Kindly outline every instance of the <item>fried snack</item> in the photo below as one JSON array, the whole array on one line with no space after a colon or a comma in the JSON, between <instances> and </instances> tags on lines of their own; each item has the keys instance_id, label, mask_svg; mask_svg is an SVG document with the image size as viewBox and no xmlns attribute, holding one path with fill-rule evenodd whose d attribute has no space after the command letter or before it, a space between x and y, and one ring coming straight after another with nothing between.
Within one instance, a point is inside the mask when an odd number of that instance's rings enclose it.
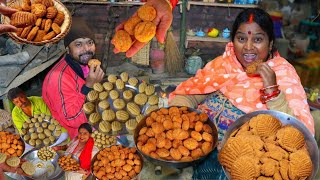
<instances>
[{"instance_id":1,"label":"fried snack","mask_svg":"<svg viewBox=\"0 0 320 180\"><path fill-rule=\"evenodd\" d=\"M40 27L41 30L44 30L46 21L46 19L42 19L42 21Z\"/></svg>"},{"instance_id":2,"label":"fried snack","mask_svg":"<svg viewBox=\"0 0 320 180\"><path fill-rule=\"evenodd\" d=\"M36 21L35 25L39 27L40 27L42 22L42 18L38 18Z\"/></svg>"},{"instance_id":3,"label":"fried snack","mask_svg":"<svg viewBox=\"0 0 320 180\"><path fill-rule=\"evenodd\" d=\"M289 173L288 175L289 171L289 161L287 160L281 160L279 163L280 167L280 171L279 169L282 178L285 180L289 180Z\"/></svg>"},{"instance_id":4,"label":"fried snack","mask_svg":"<svg viewBox=\"0 0 320 180\"><path fill-rule=\"evenodd\" d=\"M133 77L131 77L131 79L130 77L128 81L129 85L136 87L138 83L139 82L137 78Z\"/></svg>"},{"instance_id":5,"label":"fried snack","mask_svg":"<svg viewBox=\"0 0 320 180\"><path fill-rule=\"evenodd\" d=\"M248 142L245 141L240 138L236 137L230 137L224 146L221 150L218 156L219 161L222 165L226 167L226 169L230 172L232 166L237 158L245 155L254 156L254 151L253 149Z\"/></svg>"},{"instance_id":6,"label":"fried snack","mask_svg":"<svg viewBox=\"0 0 320 180\"><path fill-rule=\"evenodd\" d=\"M141 93L137 94L134 98L134 102L137 104L142 106L145 105L146 101L147 103L148 98L145 94Z\"/></svg>"},{"instance_id":7,"label":"fried snack","mask_svg":"<svg viewBox=\"0 0 320 180\"><path fill-rule=\"evenodd\" d=\"M39 30L39 27L35 26L36 27L33 27L31 31L29 33L27 37L28 42L29 41L32 41L36 35L38 30Z\"/></svg>"},{"instance_id":8,"label":"fried snack","mask_svg":"<svg viewBox=\"0 0 320 180\"><path fill-rule=\"evenodd\" d=\"M20 163L20 158L16 157L11 157L6 160L6 164L12 167L18 167Z\"/></svg>"},{"instance_id":9,"label":"fried snack","mask_svg":"<svg viewBox=\"0 0 320 180\"><path fill-rule=\"evenodd\" d=\"M134 35L137 40L141 42L148 42L155 36L156 32L156 25L154 23L150 22L141 22L135 26Z\"/></svg>"},{"instance_id":10,"label":"fried snack","mask_svg":"<svg viewBox=\"0 0 320 180\"><path fill-rule=\"evenodd\" d=\"M257 66L263 62L263 60L257 60L255 61L251 64L245 68L245 70L249 77L251 75L257 74L256 69L257 71Z\"/></svg>"},{"instance_id":11,"label":"fried snack","mask_svg":"<svg viewBox=\"0 0 320 180\"><path fill-rule=\"evenodd\" d=\"M132 102L129 102L127 105L127 109L129 112L130 113L135 116L138 116L141 112L140 107L136 104Z\"/></svg>"},{"instance_id":12,"label":"fried snack","mask_svg":"<svg viewBox=\"0 0 320 180\"><path fill-rule=\"evenodd\" d=\"M110 74L107 79L108 79L109 82L114 83L116 82L117 78L117 76L113 74Z\"/></svg>"},{"instance_id":13,"label":"fried snack","mask_svg":"<svg viewBox=\"0 0 320 180\"><path fill-rule=\"evenodd\" d=\"M46 6L47 8L55 6L54 5L54 4L52 0L42 0L42 4Z\"/></svg>"},{"instance_id":14,"label":"fried snack","mask_svg":"<svg viewBox=\"0 0 320 180\"><path fill-rule=\"evenodd\" d=\"M212 144L209 142L203 142L201 148L202 151L205 155L210 153L212 149Z\"/></svg>"},{"instance_id":15,"label":"fried snack","mask_svg":"<svg viewBox=\"0 0 320 180\"><path fill-rule=\"evenodd\" d=\"M191 151L191 156L193 159L197 159L202 156L204 155L201 149L199 148L197 148Z\"/></svg>"},{"instance_id":16,"label":"fried snack","mask_svg":"<svg viewBox=\"0 0 320 180\"><path fill-rule=\"evenodd\" d=\"M122 128L122 126L120 122L116 121L114 121L113 123L112 121L111 128L112 126L112 131L120 131Z\"/></svg>"},{"instance_id":17,"label":"fried snack","mask_svg":"<svg viewBox=\"0 0 320 180\"><path fill-rule=\"evenodd\" d=\"M152 93L153 95L155 91L155 87L152 85L148 85L145 89L145 94L148 96L152 95Z\"/></svg>"},{"instance_id":18,"label":"fried snack","mask_svg":"<svg viewBox=\"0 0 320 180\"><path fill-rule=\"evenodd\" d=\"M312 162L309 155L307 151L303 150L299 150L295 152L291 154L290 153L289 160L290 158L289 165L289 175L290 179L299 179L303 178L308 177L311 175L313 167L312 164Z\"/></svg>"},{"instance_id":19,"label":"fried snack","mask_svg":"<svg viewBox=\"0 0 320 180\"><path fill-rule=\"evenodd\" d=\"M125 90L123 93L123 98L128 101L130 101L131 100L133 96L133 92L130 90Z\"/></svg>"},{"instance_id":20,"label":"fried snack","mask_svg":"<svg viewBox=\"0 0 320 180\"><path fill-rule=\"evenodd\" d=\"M122 122L126 122L129 118L129 116L128 112L123 110L120 110L116 112L116 118Z\"/></svg>"},{"instance_id":21,"label":"fried snack","mask_svg":"<svg viewBox=\"0 0 320 180\"><path fill-rule=\"evenodd\" d=\"M305 142L304 139L304 135L297 129L289 125L286 126L278 131L276 135L277 137L277 141L281 147L287 150L287 151L294 152L304 146Z\"/></svg>"},{"instance_id":22,"label":"fried snack","mask_svg":"<svg viewBox=\"0 0 320 180\"><path fill-rule=\"evenodd\" d=\"M132 40L129 33L124 30L120 30L116 32L113 38L114 44L116 49L117 49L121 52L125 52L130 48L132 44Z\"/></svg>"},{"instance_id":23,"label":"fried snack","mask_svg":"<svg viewBox=\"0 0 320 180\"><path fill-rule=\"evenodd\" d=\"M134 35L134 29L136 25L142 21L138 16L135 16L130 18L125 22L124 26L124 30L127 32L128 32L129 35Z\"/></svg>"},{"instance_id":24,"label":"fried snack","mask_svg":"<svg viewBox=\"0 0 320 180\"><path fill-rule=\"evenodd\" d=\"M4 163L6 161L7 155L3 153L0 153L0 163Z\"/></svg>"},{"instance_id":25,"label":"fried snack","mask_svg":"<svg viewBox=\"0 0 320 180\"><path fill-rule=\"evenodd\" d=\"M274 134L280 129L282 125L280 121L272 116L267 114L260 114L252 118L252 120L254 123L249 124L250 127L254 133L262 137L265 137L270 136Z\"/></svg>"},{"instance_id":26,"label":"fried snack","mask_svg":"<svg viewBox=\"0 0 320 180\"><path fill-rule=\"evenodd\" d=\"M192 138L198 141L201 141L202 140L202 136L199 132L195 131L192 131L190 135L191 135Z\"/></svg>"},{"instance_id":27,"label":"fried snack","mask_svg":"<svg viewBox=\"0 0 320 180\"><path fill-rule=\"evenodd\" d=\"M153 111L158 109L159 108L158 105L151 105L153 106L149 106L149 108L144 112L147 114L148 114Z\"/></svg>"},{"instance_id":28,"label":"fried snack","mask_svg":"<svg viewBox=\"0 0 320 180\"><path fill-rule=\"evenodd\" d=\"M71 154L68 154L70 155L60 157L58 160L58 163L61 168L65 171L75 171L79 170L80 166L78 162L74 159L74 157L73 159Z\"/></svg>"},{"instance_id":29,"label":"fried snack","mask_svg":"<svg viewBox=\"0 0 320 180\"><path fill-rule=\"evenodd\" d=\"M120 90L123 90L125 86L125 83L121 80L123 79L117 79L115 83L116 84L116 88Z\"/></svg>"},{"instance_id":30,"label":"fried snack","mask_svg":"<svg viewBox=\"0 0 320 180\"><path fill-rule=\"evenodd\" d=\"M98 99L99 94L98 91L94 90L92 90L88 93L87 97L88 101L92 102Z\"/></svg>"},{"instance_id":31,"label":"fried snack","mask_svg":"<svg viewBox=\"0 0 320 180\"><path fill-rule=\"evenodd\" d=\"M59 25L60 26L63 24L65 17L64 13L62 11L58 11L58 12L54 20L53 19L53 23L55 23Z\"/></svg>"},{"instance_id":32,"label":"fried snack","mask_svg":"<svg viewBox=\"0 0 320 180\"><path fill-rule=\"evenodd\" d=\"M88 63L88 66L91 67L92 66L96 67L100 65L101 65L101 64L100 60L96 59L90 59ZM56 24L55 22L54 24Z\"/></svg>"},{"instance_id":33,"label":"fried snack","mask_svg":"<svg viewBox=\"0 0 320 180\"><path fill-rule=\"evenodd\" d=\"M244 156L237 158L234 162L231 168L231 178L236 180L249 179L254 179L260 175L256 175L261 173L259 171L258 168L258 162L255 160L250 156Z\"/></svg>"},{"instance_id":34,"label":"fried snack","mask_svg":"<svg viewBox=\"0 0 320 180\"><path fill-rule=\"evenodd\" d=\"M99 123L99 129L103 132L107 133L111 131L111 124L110 123L106 121L103 121Z\"/></svg>"},{"instance_id":35,"label":"fried snack","mask_svg":"<svg viewBox=\"0 0 320 180\"><path fill-rule=\"evenodd\" d=\"M32 4L31 7L31 14L32 12L35 16L36 15L37 18L41 18L46 15L47 11L46 6L42 4Z\"/></svg>"},{"instance_id":36,"label":"fried snack","mask_svg":"<svg viewBox=\"0 0 320 180\"><path fill-rule=\"evenodd\" d=\"M171 148L170 151L170 155L174 160L179 161L182 157L182 156L179 150L177 149Z\"/></svg>"},{"instance_id":37,"label":"fried snack","mask_svg":"<svg viewBox=\"0 0 320 180\"><path fill-rule=\"evenodd\" d=\"M34 14L27 12L19 11L11 15L10 22L10 24L16 27L21 28L27 27L35 25L37 18Z\"/></svg>"},{"instance_id":38,"label":"fried snack","mask_svg":"<svg viewBox=\"0 0 320 180\"><path fill-rule=\"evenodd\" d=\"M83 105L83 109L86 114L91 114L94 110L95 106L92 102L88 102Z\"/></svg>"},{"instance_id":39,"label":"fried snack","mask_svg":"<svg viewBox=\"0 0 320 180\"><path fill-rule=\"evenodd\" d=\"M52 23L51 27L53 31L57 34L60 34L61 32L60 26L57 24L56 23Z\"/></svg>"},{"instance_id":40,"label":"fried snack","mask_svg":"<svg viewBox=\"0 0 320 180\"><path fill-rule=\"evenodd\" d=\"M129 130L135 130L138 124L136 120L135 119L131 119L129 120L124 124L126 124L126 128Z\"/></svg>"},{"instance_id":41,"label":"fried snack","mask_svg":"<svg viewBox=\"0 0 320 180\"><path fill-rule=\"evenodd\" d=\"M110 82L104 82L103 85L104 89L108 91L112 90L113 88L113 84Z\"/></svg>"},{"instance_id":42,"label":"fried snack","mask_svg":"<svg viewBox=\"0 0 320 180\"><path fill-rule=\"evenodd\" d=\"M99 148L100 149L105 148L111 145L113 145L117 143L117 138L114 136L109 136L99 132L100 131L94 131L92 134L92 136L94 139L95 146ZM109 128L109 125L107 125L106 128ZM102 121L99 125L99 127L102 122L104 124ZM110 126L110 131L111 129L111 124Z\"/></svg>"},{"instance_id":43,"label":"fried snack","mask_svg":"<svg viewBox=\"0 0 320 180\"><path fill-rule=\"evenodd\" d=\"M118 91L114 90L111 90L109 94L111 99L115 100L116 99L120 96L119 95Z\"/></svg>"},{"instance_id":44,"label":"fried snack","mask_svg":"<svg viewBox=\"0 0 320 180\"><path fill-rule=\"evenodd\" d=\"M32 27L33 26L29 26L25 28L24 29L21 34L20 37L22 38L26 38L30 31L31 31Z\"/></svg>"},{"instance_id":45,"label":"fried snack","mask_svg":"<svg viewBox=\"0 0 320 180\"><path fill-rule=\"evenodd\" d=\"M27 162L23 162L21 166L21 169L27 174L31 176L32 175L36 172L36 169L34 165L33 164L33 163L26 161Z\"/></svg>"},{"instance_id":46,"label":"fried snack","mask_svg":"<svg viewBox=\"0 0 320 180\"><path fill-rule=\"evenodd\" d=\"M197 148L198 147L198 143L195 139L191 138L189 138L183 141L183 145L190 150L193 150Z\"/></svg>"},{"instance_id":47,"label":"fried snack","mask_svg":"<svg viewBox=\"0 0 320 180\"><path fill-rule=\"evenodd\" d=\"M56 33L53 31L50 32L43 37L43 40L49 40L56 36Z\"/></svg>"},{"instance_id":48,"label":"fried snack","mask_svg":"<svg viewBox=\"0 0 320 180\"><path fill-rule=\"evenodd\" d=\"M56 150L55 152L51 147L43 147L38 151L37 156L38 156L40 160L47 161L54 158L56 154Z\"/></svg>"},{"instance_id":49,"label":"fried snack","mask_svg":"<svg viewBox=\"0 0 320 180\"><path fill-rule=\"evenodd\" d=\"M174 129L172 133L172 134L175 139L182 140L189 138L189 132L181 129Z\"/></svg>"},{"instance_id":50,"label":"fried snack","mask_svg":"<svg viewBox=\"0 0 320 180\"><path fill-rule=\"evenodd\" d=\"M113 105L115 109L119 110L123 109L126 105L125 101L122 99L117 99L113 101Z\"/></svg>"},{"instance_id":51,"label":"fried snack","mask_svg":"<svg viewBox=\"0 0 320 180\"><path fill-rule=\"evenodd\" d=\"M110 109L108 110L104 110L102 114L102 119L106 121L110 121L109 122L114 120L116 116L114 111Z\"/></svg>"},{"instance_id":52,"label":"fried snack","mask_svg":"<svg viewBox=\"0 0 320 180\"><path fill-rule=\"evenodd\" d=\"M155 123L152 123L151 127L152 125L152 131L156 134L162 133L164 130L164 128L162 124L158 122L153 122Z\"/></svg>"},{"instance_id":53,"label":"fried snack","mask_svg":"<svg viewBox=\"0 0 320 180\"><path fill-rule=\"evenodd\" d=\"M46 19L44 29L45 32L47 32L51 29L52 21L51 19Z\"/></svg>"},{"instance_id":54,"label":"fried snack","mask_svg":"<svg viewBox=\"0 0 320 180\"><path fill-rule=\"evenodd\" d=\"M46 18L50 19L54 19L56 16L58 12L58 10L53 6L51 6L47 8L47 11Z\"/></svg>"},{"instance_id":55,"label":"fried snack","mask_svg":"<svg viewBox=\"0 0 320 180\"><path fill-rule=\"evenodd\" d=\"M147 5L143 5L145 6L140 7L137 12L138 15L141 20L146 21L153 21L156 17L157 12L156 12L155 8L151 7L153 6Z\"/></svg>"},{"instance_id":56,"label":"fried snack","mask_svg":"<svg viewBox=\"0 0 320 180\"><path fill-rule=\"evenodd\" d=\"M22 4L21 5L20 12L22 10L28 12L32 11L31 10L31 1L29 0L23 0Z\"/></svg>"},{"instance_id":57,"label":"fried snack","mask_svg":"<svg viewBox=\"0 0 320 180\"><path fill-rule=\"evenodd\" d=\"M139 123L144 117L144 115L140 114L135 117L137 122Z\"/></svg>"},{"instance_id":58,"label":"fried snack","mask_svg":"<svg viewBox=\"0 0 320 180\"><path fill-rule=\"evenodd\" d=\"M261 160L263 164L261 166L261 170L260 170L262 175L267 176L273 176L277 170L278 166L279 166L278 162L272 159L268 158L262 158Z\"/></svg>"},{"instance_id":59,"label":"fried snack","mask_svg":"<svg viewBox=\"0 0 320 180\"><path fill-rule=\"evenodd\" d=\"M94 113L90 114L89 118L89 122L93 124L94 124L100 121L101 119L101 117L99 113Z\"/></svg>"},{"instance_id":60,"label":"fried snack","mask_svg":"<svg viewBox=\"0 0 320 180\"><path fill-rule=\"evenodd\" d=\"M104 91L103 91L99 93L99 100L102 100L100 101L107 99L107 98L109 94L108 92Z\"/></svg>"},{"instance_id":61,"label":"fried snack","mask_svg":"<svg viewBox=\"0 0 320 180\"><path fill-rule=\"evenodd\" d=\"M121 146L111 146L111 148L106 148L102 150L98 153L97 158L93 164L93 173L97 178L98 179L120 179L127 180L134 179L136 175L140 173L142 166L142 161L138 155L136 153L136 149L134 148L125 148Z\"/></svg>"}]
</instances>

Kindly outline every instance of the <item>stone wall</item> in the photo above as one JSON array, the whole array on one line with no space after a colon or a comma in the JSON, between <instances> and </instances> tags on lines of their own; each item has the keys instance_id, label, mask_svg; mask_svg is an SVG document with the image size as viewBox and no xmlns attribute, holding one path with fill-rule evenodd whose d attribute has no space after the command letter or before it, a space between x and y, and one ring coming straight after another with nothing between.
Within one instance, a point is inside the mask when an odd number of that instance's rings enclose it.
<instances>
[{"instance_id":1,"label":"stone wall","mask_svg":"<svg viewBox=\"0 0 320 180\"><path fill-rule=\"evenodd\" d=\"M110 40L112 37L115 26L132 15L140 6L122 6L100 5L72 4L68 3L67 6L74 16L79 16L84 17L95 34L97 49L97 58L107 60L108 66L117 66L123 63L126 57L122 54L116 55L112 53L112 44L110 48ZM219 7L191 6L190 10L186 13L187 20L186 29L190 29L197 30L201 29L206 32L209 27L214 27L222 31L225 27L231 28L234 19L241 10L240 8L230 8L230 17L228 17L228 8ZM209 42L205 43L201 42L189 42L188 47L200 49L202 54L201 57L205 60L211 59L223 53L225 43L221 43ZM178 5L174 12L174 19L172 25L174 30L174 34L177 40L179 40L181 21L180 7Z\"/></svg>"}]
</instances>

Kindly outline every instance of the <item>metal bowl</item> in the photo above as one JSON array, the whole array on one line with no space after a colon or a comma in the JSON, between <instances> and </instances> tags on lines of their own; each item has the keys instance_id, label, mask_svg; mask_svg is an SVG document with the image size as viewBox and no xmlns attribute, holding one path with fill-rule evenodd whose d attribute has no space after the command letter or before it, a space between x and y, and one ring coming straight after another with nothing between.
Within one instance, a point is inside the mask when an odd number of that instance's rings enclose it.
<instances>
[{"instance_id":1,"label":"metal bowl","mask_svg":"<svg viewBox=\"0 0 320 180\"><path fill-rule=\"evenodd\" d=\"M90 164L91 170L90 178L89 176L88 179L98 180L97 179L97 178L93 173L94 162L97 160L97 156L100 152L100 151L104 150L104 148L100 150L95 154L95 155L91 161L91 166ZM136 178L138 179L140 179L136 177L140 177L139 176L142 171L143 167L144 162L143 164L143 159L141 155L142 154L136 153L140 158L141 162L141 170L139 174L137 174L135 178L133 178L131 179L136 179ZM114 146L118 146L116 145L111 145Z\"/></svg>"},{"instance_id":2,"label":"metal bowl","mask_svg":"<svg viewBox=\"0 0 320 180\"><path fill-rule=\"evenodd\" d=\"M198 159L191 161L187 162L171 161L160 159L156 159L150 156L145 154L140 150L137 148L137 151L144 156L147 160L156 165L164 166L168 166L170 167L179 169L188 167L199 163L206 158L206 156L211 153L209 153L205 156L203 156ZM150 115L150 114L155 111L152 111L141 120L137 126L134 133L134 140L136 147L137 147L137 140L139 135L140 129L146 126L146 120ZM213 122L209 120L208 121L207 120L208 124L212 129L213 131L212 135L214 144L212 145L212 149L211 151L215 149L217 145L218 140L218 136L217 129ZM192 108L188 108L189 113L190 112L194 112L194 111L200 114L201 112L197 110Z\"/></svg>"},{"instance_id":3,"label":"metal bowl","mask_svg":"<svg viewBox=\"0 0 320 180\"><path fill-rule=\"evenodd\" d=\"M277 111L271 110L260 110L262 111L257 111L250 113L247 114L243 116L236 121L230 126L225 134L224 138L222 142L222 147L223 147L225 143L226 143L230 136L235 130L239 128L245 123L251 119L251 118L260 114L267 114L271 115L281 121L283 125L291 125L296 128L301 132L303 133L307 147L307 149L310 155L313 164L312 175L307 179L314 179L317 173L319 166L319 150L316 142L313 136L309 130L305 127L305 125L296 118L285 113ZM231 179L228 171L224 169L224 166L223 169L229 179Z\"/></svg>"},{"instance_id":4,"label":"metal bowl","mask_svg":"<svg viewBox=\"0 0 320 180\"><path fill-rule=\"evenodd\" d=\"M49 177L45 178L43 176L39 177L34 177L33 175L30 179L30 177L22 177L26 180L37 179L41 180L50 179L59 179L64 173L64 171L60 168L58 164L58 160L59 156L57 152L55 156L55 157L49 161L43 161L39 159L37 154L39 150L40 149L33 149L22 156L22 158L30 162L48 164L52 164L54 168L54 171ZM39 172L41 168L37 167L37 165L35 165L36 167L36 173L37 171ZM47 173L46 171L45 173Z\"/></svg>"}]
</instances>

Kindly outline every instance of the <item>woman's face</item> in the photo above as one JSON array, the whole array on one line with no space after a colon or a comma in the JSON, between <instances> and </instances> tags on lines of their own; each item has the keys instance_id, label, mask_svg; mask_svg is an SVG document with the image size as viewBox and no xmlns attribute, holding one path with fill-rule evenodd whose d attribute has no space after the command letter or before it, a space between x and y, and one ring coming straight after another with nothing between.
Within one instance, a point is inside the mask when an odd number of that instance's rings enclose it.
<instances>
[{"instance_id":1,"label":"woman's face","mask_svg":"<svg viewBox=\"0 0 320 180\"><path fill-rule=\"evenodd\" d=\"M234 47L237 58L242 65L242 66L246 68L247 67L255 61L257 60L261 60L265 61L267 59L272 48L272 43L274 42L270 42L269 38L266 32L262 30L258 24L254 22L252 23L243 23L241 24L236 32L234 40Z\"/></svg>"},{"instance_id":2,"label":"woman's face","mask_svg":"<svg viewBox=\"0 0 320 180\"><path fill-rule=\"evenodd\" d=\"M86 129L82 128L80 130L79 128L78 134L78 138L80 142L85 143L88 141L91 136L91 135Z\"/></svg>"}]
</instances>

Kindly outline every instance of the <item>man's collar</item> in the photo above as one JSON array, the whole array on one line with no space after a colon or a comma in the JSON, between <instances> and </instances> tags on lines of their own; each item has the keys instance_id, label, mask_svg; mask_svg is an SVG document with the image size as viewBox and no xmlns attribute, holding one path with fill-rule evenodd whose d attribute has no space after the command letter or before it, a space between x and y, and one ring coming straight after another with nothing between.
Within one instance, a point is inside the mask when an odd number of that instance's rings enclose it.
<instances>
[{"instance_id":1,"label":"man's collar","mask_svg":"<svg viewBox=\"0 0 320 180\"><path fill-rule=\"evenodd\" d=\"M82 69L80 65L80 63L79 63L75 60L68 54L66 54L65 58L67 63L74 71L74 72L84 80L85 80L84 75Z\"/></svg>"}]
</instances>

